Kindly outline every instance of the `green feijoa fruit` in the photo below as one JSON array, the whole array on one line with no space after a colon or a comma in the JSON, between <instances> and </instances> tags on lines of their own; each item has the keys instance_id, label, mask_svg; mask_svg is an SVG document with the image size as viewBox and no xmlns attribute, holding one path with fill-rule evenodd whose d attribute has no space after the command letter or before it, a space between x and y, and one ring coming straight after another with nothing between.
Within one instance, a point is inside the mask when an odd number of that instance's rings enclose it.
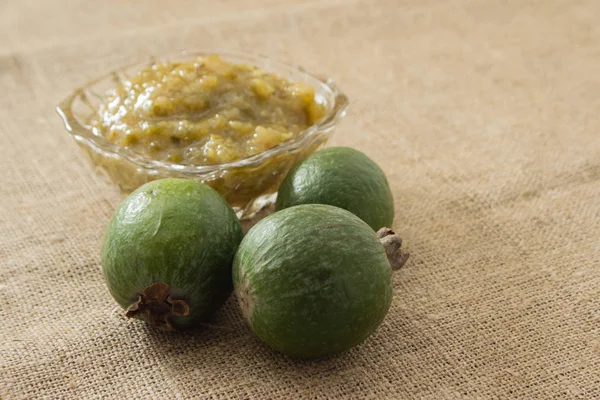
<instances>
[{"instance_id":1,"label":"green feijoa fruit","mask_svg":"<svg viewBox=\"0 0 600 400\"><path fill-rule=\"evenodd\" d=\"M111 295L126 311L127 316L143 319L159 329L167 330L182 329L194 326L210 317L225 301L232 291L231 267L234 254L242 238L241 226L233 210L217 192L208 186L194 180L169 178L150 182L140 187L126 198L116 210L106 229L101 254L103 273Z\"/></svg>"},{"instance_id":2,"label":"green feijoa fruit","mask_svg":"<svg viewBox=\"0 0 600 400\"><path fill-rule=\"evenodd\" d=\"M383 227L391 227L394 219L394 204L392 195L385 175L378 165L363 153L357 150L345 147L332 147L318 151L296 164L289 172L279 189L276 202L276 209L280 210L289 207L302 204L327 204L339 207L351 212L366 222L375 231Z\"/></svg>"},{"instance_id":3,"label":"green feijoa fruit","mask_svg":"<svg viewBox=\"0 0 600 400\"><path fill-rule=\"evenodd\" d=\"M259 222L246 235L236 253L233 266L233 280L236 295L244 316L252 330L266 343L289 356L304 358L321 358L343 352L362 342L380 325L389 309L392 298L392 271L402 266L409 256L400 249L401 241L390 229L383 229L376 233L363 221L348 211L333 206L313 204L291 207L275 213Z\"/></svg>"}]
</instances>

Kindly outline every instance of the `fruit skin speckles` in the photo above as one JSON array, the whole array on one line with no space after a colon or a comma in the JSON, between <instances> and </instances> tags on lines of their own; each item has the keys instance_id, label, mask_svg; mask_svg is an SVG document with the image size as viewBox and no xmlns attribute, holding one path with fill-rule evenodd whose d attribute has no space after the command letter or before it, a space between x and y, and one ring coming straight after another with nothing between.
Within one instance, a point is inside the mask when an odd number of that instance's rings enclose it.
<instances>
[{"instance_id":1,"label":"fruit skin speckles","mask_svg":"<svg viewBox=\"0 0 600 400\"><path fill-rule=\"evenodd\" d=\"M159 329L168 330L190 328L208 319L224 302L232 291L231 267L234 254L242 238L242 232L239 222L232 209L218 193L204 184L192 180L171 178L150 182L140 187L124 200L115 212L106 229L101 253L103 273L109 290L114 299L127 311L126 315L144 320Z\"/></svg>"},{"instance_id":2,"label":"fruit skin speckles","mask_svg":"<svg viewBox=\"0 0 600 400\"><path fill-rule=\"evenodd\" d=\"M261 340L285 354L302 358L322 358L343 352L362 342L378 328L388 311L392 297L392 270L383 246L372 229L363 221L348 211L328 205L311 204L287 208L262 220L249 231L236 252L232 272L234 285L239 305L249 325Z\"/></svg>"},{"instance_id":3,"label":"fruit skin speckles","mask_svg":"<svg viewBox=\"0 0 600 400\"><path fill-rule=\"evenodd\" d=\"M383 227L391 227L394 219L394 201L387 179L379 166L360 151L345 147L330 147L316 152L294 166L288 174L279 189L276 204L277 211L293 206L303 204L328 204L348 210L368 223L375 232Z\"/></svg>"}]
</instances>

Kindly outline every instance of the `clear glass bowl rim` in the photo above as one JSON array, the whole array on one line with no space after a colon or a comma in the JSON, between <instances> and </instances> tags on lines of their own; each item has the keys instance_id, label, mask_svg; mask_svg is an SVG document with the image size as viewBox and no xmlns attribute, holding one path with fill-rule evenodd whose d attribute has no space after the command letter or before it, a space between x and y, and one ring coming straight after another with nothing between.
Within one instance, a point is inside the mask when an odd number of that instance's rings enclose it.
<instances>
[{"instance_id":1,"label":"clear glass bowl rim","mask_svg":"<svg viewBox=\"0 0 600 400\"><path fill-rule=\"evenodd\" d=\"M127 160L135 165L148 169L157 169L182 173L195 174L203 174L228 169L242 168L260 164L267 159L280 153L296 150L312 142L313 137L333 129L346 112L349 103L346 95L342 93L336 84L332 79L311 74L304 70L262 55L254 55L238 52L198 50L187 50L174 53L170 53L148 57L146 61L137 62L122 66L104 75L90 81L75 90L58 104L56 111L62 119L66 129L74 138L78 142L96 151L114 157L119 157ZM73 113L73 104L79 96L85 96L85 91L95 84L113 76L120 72L136 66L140 67L156 60L166 61L174 60L178 57L207 56L212 54L240 58L256 63L267 62L276 67L275 71L281 69L304 75L319 82L325 89L329 91L333 102L326 115L315 124L302 131L290 139L264 151L239 160L217 164L203 165L188 165L172 163L152 159L119 146L94 133L79 122Z\"/></svg>"}]
</instances>

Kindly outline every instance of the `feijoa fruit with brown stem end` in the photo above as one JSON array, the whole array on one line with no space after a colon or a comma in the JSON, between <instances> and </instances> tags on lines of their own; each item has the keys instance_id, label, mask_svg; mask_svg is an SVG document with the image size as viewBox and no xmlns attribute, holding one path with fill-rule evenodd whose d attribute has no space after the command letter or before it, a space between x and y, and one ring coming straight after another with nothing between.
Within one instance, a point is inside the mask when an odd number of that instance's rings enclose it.
<instances>
[{"instance_id":1,"label":"feijoa fruit with brown stem end","mask_svg":"<svg viewBox=\"0 0 600 400\"><path fill-rule=\"evenodd\" d=\"M259 338L276 349L290 356L304 358L321 358L343 352L364 341L382 322L390 306L392 298L392 271L403 266L409 256L401 250L401 239L389 229L385 228L376 233L362 220L348 211L333 206L312 204L291 207L275 213L261 221L248 232L237 250L233 266L233 281L238 302L249 325Z\"/></svg>"},{"instance_id":2,"label":"feijoa fruit with brown stem end","mask_svg":"<svg viewBox=\"0 0 600 400\"><path fill-rule=\"evenodd\" d=\"M391 227L394 217L394 205L393 198L386 176L378 165L362 152L348 147L330 147L316 152L305 159L297 163L290 171L279 188L276 203L277 210L301 204L326 204L336 206L348 210L362 219L376 231L383 227Z\"/></svg>"},{"instance_id":3,"label":"feijoa fruit with brown stem end","mask_svg":"<svg viewBox=\"0 0 600 400\"><path fill-rule=\"evenodd\" d=\"M225 301L232 291L231 267L234 254L242 238L241 226L233 210L217 192L208 186L194 180L169 178L150 182L140 187L126 198L116 210L106 229L102 249L102 263L103 273L111 295L126 311L127 316L143 319L155 327L165 330L181 329L192 327L208 319Z\"/></svg>"}]
</instances>

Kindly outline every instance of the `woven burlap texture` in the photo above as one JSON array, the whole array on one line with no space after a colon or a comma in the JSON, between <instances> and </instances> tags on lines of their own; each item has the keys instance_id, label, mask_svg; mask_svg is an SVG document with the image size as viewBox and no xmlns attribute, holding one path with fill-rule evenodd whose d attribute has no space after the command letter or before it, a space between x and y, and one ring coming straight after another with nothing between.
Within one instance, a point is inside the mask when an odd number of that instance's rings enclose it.
<instances>
[{"instance_id":1,"label":"woven burlap texture","mask_svg":"<svg viewBox=\"0 0 600 400\"><path fill-rule=\"evenodd\" d=\"M600 27L598 0L452 0L297 1L271 0L204 2L117 2L6 0L0 6L0 318L0 398L5 399L65 398L164 399L585 399L600 398ZM331 144L357 147L377 161L388 175L395 198L395 226L412 258L394 277L395 296L387 318L378 331L361 346L330 360L308 362L289 359L265 347L247 328L232 298L212 323L197 333L169 334L150 331L139 321L125 319L103 284L98 253L104 227L121 198L116 188L95 174L54 113L54 106L73 88L110 69L143 57L188 48L226 49L266 54L334 78L351 99L351 107Z\"/></svg>"}]
</instances>

